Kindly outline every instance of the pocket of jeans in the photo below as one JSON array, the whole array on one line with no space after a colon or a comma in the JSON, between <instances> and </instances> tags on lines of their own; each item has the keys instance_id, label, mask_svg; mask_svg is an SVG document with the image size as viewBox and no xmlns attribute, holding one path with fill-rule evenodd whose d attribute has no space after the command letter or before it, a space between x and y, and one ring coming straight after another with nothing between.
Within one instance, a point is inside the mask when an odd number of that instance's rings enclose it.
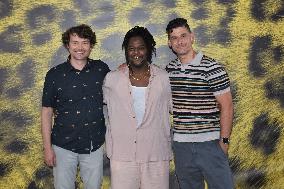
<instances>
[{"instance_id":1,"label":"pocket of jeans","mask_svg":"<svg viewBox=\"0 0 284 189\"><path fill-rule=\"evenodd\" d=\"M217 140L215 144L216 144L216 147L219 152L220 153L221 153L223 157L228 158L228 154L225 153L221 147L218 140Z\"/></svg>"}]
</instances>

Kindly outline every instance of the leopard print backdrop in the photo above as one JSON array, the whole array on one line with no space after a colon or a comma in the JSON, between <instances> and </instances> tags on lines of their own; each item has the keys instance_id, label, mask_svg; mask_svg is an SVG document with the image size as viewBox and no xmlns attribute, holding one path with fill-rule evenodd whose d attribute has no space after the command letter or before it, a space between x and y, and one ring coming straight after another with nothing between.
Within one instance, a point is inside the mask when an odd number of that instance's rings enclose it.
<instances>
[{"instance_id":1,"label":"leopard print backdrop","mask_svg":"<svg viewBox=\"0 0 284 189\"><path fill-rule=\"evenodd\" d=\"M45 74L49 68L64 61L68 54L61 44L61 33L71 26L83 23L89 24L96 31L98 42L90 56L95 59L103 59L113 70L124 61L124 53L121 48L122 41L125 33L132 27L136 25L147 27L154 36L157 43L157 57L153 61L162 67L171 60L174 56L168 48L165 28L168 21L176 17L183 17L187 18L196 36L195 48L200 50L224 64L231 78L235 109L234 125L229 153L230 163L238 189L284 189L284 136L283 132L284 118L284 21L284 0L123 0L40 0L0 0L0 7L0 117L1 121L0 138L0 189L45 189L52 188L52 170L43 164L42 145L40 130L41 95ZM109 163L105 157L104 181L102 188L109 188ZM171 189L177 189L174 173L174 167L171 166ZM76 187L82 189L82 183L78 176Z\"/></svg>"}]
</instances>

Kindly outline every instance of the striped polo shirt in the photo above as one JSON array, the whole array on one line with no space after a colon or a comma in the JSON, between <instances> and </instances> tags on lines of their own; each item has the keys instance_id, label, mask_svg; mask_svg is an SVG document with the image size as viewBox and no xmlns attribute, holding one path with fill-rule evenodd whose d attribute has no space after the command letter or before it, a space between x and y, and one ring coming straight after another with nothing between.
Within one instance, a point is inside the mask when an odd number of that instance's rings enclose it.
<instances>
[{"instance_id":1,"label":"striped polo shirt","mask_svg":"<svg viewBox=\"0 0 284 189\"><path fill-rule=\"evenodd\" d=\"M174 60L167 65L166 69L169 74L172 92L173 104L173 112L174 136L173 140L179 142L201 142L219 139L220 135L220 111L215 96L222 94L226 92L230 91L230 83L229 78L223 66L213 59L206 56L199 52L191 62L187 64L182 64L178 59Z\"/></svg>"}]
</instances>

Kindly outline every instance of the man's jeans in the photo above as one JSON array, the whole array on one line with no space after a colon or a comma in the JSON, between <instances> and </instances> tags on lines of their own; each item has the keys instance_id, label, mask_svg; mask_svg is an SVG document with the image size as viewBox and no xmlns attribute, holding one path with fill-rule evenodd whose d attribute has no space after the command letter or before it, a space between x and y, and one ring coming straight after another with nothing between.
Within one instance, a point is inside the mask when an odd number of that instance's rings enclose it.
<instances>
[{"instance_id":1,"label":"man's jeans","mask_svg":"<svg viewBox=\"0 0 284 189\"><path fill-rule=\"evenodd\" d=\"M83 181L84 189L100 189L103 175L103 147L101 147L97 150L88 154L78 154L68 150L66 150L57 146L53 145L53 148L56 155L56 166L53 168L54 182L55 189L75 189L75 183L77 171L77 166L79 163L80 171L80 175Z\"/></svg>"},{"instance_id":2,"label":"man's jeans","mask_svg":"<svg viewBox=\"0 0 284 189\"><path fill-rule=\"evenodd\" d=\"M208 189L234 189L232 174L229 165L227 155L225 155L219 144L219 140L212 140L214 141L200 142L174 142L173 146L175 158L175 164L176 172L179 184L181 189L204 189L205 185L204 180L208 183Z\"/></svg>"}]
</instances>

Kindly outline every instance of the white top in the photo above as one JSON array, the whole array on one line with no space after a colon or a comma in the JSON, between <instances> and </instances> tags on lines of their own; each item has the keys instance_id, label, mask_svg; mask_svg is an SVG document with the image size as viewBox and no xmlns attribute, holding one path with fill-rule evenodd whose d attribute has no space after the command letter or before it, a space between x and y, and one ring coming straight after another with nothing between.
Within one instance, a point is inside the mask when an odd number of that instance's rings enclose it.
<instances>
[{"instance_id":1,"label":"white top","mask_svg":"<svg viewBox=\"0 0 284 189\"><path fill-rule=\"evenodd\" d=\"M140 126L144 116L145 110L145 95L147 87L140 87L132 86L132 93L134 109L136 116L137 124L138 128Z\"/></svg>"}]
</instances>

